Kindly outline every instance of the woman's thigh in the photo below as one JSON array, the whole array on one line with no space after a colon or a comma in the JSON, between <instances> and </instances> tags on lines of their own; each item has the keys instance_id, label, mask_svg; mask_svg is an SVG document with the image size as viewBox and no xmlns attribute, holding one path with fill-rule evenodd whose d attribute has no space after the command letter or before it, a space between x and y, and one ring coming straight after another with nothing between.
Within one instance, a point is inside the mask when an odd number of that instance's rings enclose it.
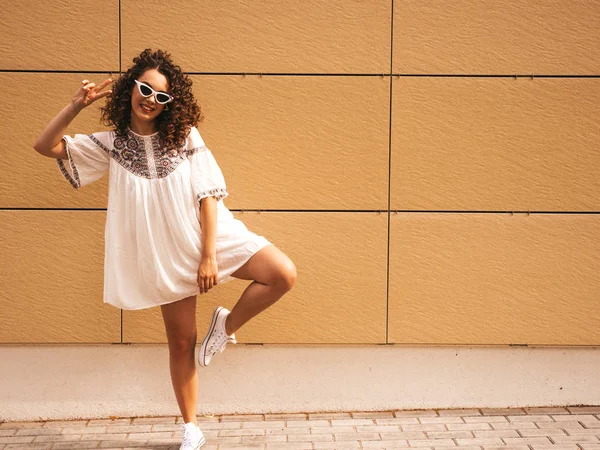
<instances>
[{"instance_id":1,"label":"woman's thigh","mask_svg":"<svg viewBox=\"0 0 600 450\"><path fill-rule=\"evenodd\" d=\"M169 343L177 340L193 338L196 334L196 296L194 295L175 302L170 303L165 305L161 305L161 310Z\"/></svg>"},{"instance_id":2,"label":"woman's thigh","mask_svg":"<svg viewBox=\"0 0 600 450\"><path fill-rule=\"evenodd\" d=\"M287 255L286 255L274 245L271 244L264 247L257 252L240 268L231 274L233 277L246 280L254 280L263 284L269 284L280 280L283 278L289 280L291 279L295 280L296 274L296 268L294 264Z\"/></svg>"}]
</instances>

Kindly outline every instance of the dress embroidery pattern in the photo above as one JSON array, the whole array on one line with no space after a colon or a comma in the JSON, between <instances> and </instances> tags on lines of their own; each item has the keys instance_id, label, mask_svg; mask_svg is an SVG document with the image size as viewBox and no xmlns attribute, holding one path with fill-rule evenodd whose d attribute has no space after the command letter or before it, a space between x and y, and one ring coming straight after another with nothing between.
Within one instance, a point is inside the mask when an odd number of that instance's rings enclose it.
<instances>
[{"instance_id":1,"label":"dress embroidery pattern","mask_svg":"<svg viewBox=\"0 0 600 450\"><path fill-rule=\"evenodd\" d=\"M201 202L202 199L209 196L215 196L217 200L218 201L227 196L227 189L223 188L216 188L208 190L198 193L197 198L198 205L200 206Z\"/></svg>"},{"instance_id":2,"label":"dress embroidery pattern","mask_svg":"<svg viewBox=\"0 0 600 450\"><path fill-rule=\"evenodd\" d=\"M108 135L112 141L109 145L92 134L86 136L101 150L132 174L148 179L165 178L174 171L180 164L191 156L201 152L208 151L207 147L203 145L191 148L182 148L178 150L166 150L160 146L160 139L157 133L147 136L137 135L128 129L127 136L117 136L112 133ZM82 185L79 174L69 148L69 142L63 137L68 158L68 163L72 174L67 170L66 161L58 160L58 164L62 174L76 190ZM224 187L215 187L198 192L195 199L200 207L202 198L210 196L215 196L218 201L228 196L228 190Z\"/></svg>"},{"instance_id":3,"label":"dress embroidery pattern","mask_svg":"<svg viewBox=\"0 0 600 450\"><path fill-rule=\"evenodd\" d=\"M79 174L77 169L72 159L69 148L67 144L67 140L63 137L63 141L65 142L65 148L70 166L73 174L73 176L70 175L66 168L63 160L57 159L60 171L63 175L73 187L78 190L81 185Z\"/></svg>"},{"instance_id":4,"label":"dress embroidery pattern","mask_svg":"<svg viewBox=\"0 0 600 450\"><path fill-rule=\"evenodd\" d=\"M129 131L127 137L116 137L113 141L113 148L109 149L93 135L89 136L91 140L103 149L108 155L122 166L135 175L146 178L164 178L174 171L180 163L184 161L189 156L202 149L196 148L189 150L184 149L168 151L160 147L160 141L157 134L148 136L138 136Z\"/></svg>"}]
</instances>

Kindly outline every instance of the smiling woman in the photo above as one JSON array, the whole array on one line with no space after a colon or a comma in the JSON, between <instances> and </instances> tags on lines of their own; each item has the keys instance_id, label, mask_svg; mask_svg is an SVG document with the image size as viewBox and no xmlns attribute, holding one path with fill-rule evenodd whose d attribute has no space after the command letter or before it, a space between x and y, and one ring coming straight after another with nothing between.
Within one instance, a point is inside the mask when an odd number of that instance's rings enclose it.
<instances>
[{"instance_id":1,"label":"smiling woman","mask_svg":"<svg viewBox=\"0 0 600 450\"><path fill-rule=\"evenodd\" d=\"M201 111L191 91L192 83L166 52L147 49L133 60L134 65L115 82L112 90L104 90L112 80L107 80L99 85L83 80L72 101L49 123L33 147L40 153L57 159L61 173L77 190L109 172L109 189L105 237L104 302L119 308L131 310L160 306L168 339L173 387L184 421L182 450L197 449L206 441L196 421L198 380L195 363L196 329L196 296L234 278L253 280L231 311L220 306L214 310L210 326L198 353L198 364L206 367L215 355L236 342L234 332L256 315L280 299L294 285L296 270L291 260L265 238L250 231L222 202L228 195L224 176L212 153L206 146L197 128ZM88 105L103 97L108 97L101 117L112 130L89 134L64 135L66 128L76 115Z\"/></svg>"},{"instance_id":2,"label":"smiling woman","mask_svg":"<svg viewBox=\"0 0 600 450\"><path fill-rule=\"evenodd\" d=\"M115 82L112 93L108 98L106 104L101 110L103 123L114 128L118 135L125 138L128 128L141 135L148 135L159 131L161 145L171 150L176 150L184 144L190 128L199 122L201 111L192 93L192 81L184 74L179 66L175 65L165 53L160 51L153 53L148 49L133 59L134 65L128 69L126 73ZM169 99L165 103L164 94Z\"/></svg>"},{"instance_id":3,"label":"smiling woman","mask_svg":"<svg viewBox=\"0 0 600 450\"><path fill-rule=\"evenodd\" d=\"M154 119L164 110L166 102L171 101L172 97L164 91L168 90L168 82L165 76L160 73L157 69L149 69L142 74L139 79L134 81L138 89L133 89L131 107L132 105L131 129L140 134L150 134L156 131L152 127L156 125ZM157 89L162 91L157 93L150 87L154 84L156 86L165 86ZM167 101L159 102L157 95L161 98L166 96ZM146 91L146 95L142 94Z\"/></svg>"}]
</instances>

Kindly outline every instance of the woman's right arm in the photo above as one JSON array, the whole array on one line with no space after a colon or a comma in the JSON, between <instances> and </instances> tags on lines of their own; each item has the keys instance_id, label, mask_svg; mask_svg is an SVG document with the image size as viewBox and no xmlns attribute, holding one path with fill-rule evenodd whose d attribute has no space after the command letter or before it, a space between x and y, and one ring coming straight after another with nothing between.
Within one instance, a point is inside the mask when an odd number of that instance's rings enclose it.
<instances>
[{"instance_id":1,"label":"woman's right arm","mask_svg":"<svg viewBox=\"0 0 600 450\"><path fill-rule=\"evenodd\" d=\"M64 107L52 120L46 127L39 136L33 146L36 151L44 156L59 159L67 159L65 144L62 138L65 133L68 126L82 109L97 100L110 94L111 90L101 92L112 80L108 79L101 84L97 86L87 80L82 80L82 85L75 94L70 104Z\"/></svg>"}]
</instances>

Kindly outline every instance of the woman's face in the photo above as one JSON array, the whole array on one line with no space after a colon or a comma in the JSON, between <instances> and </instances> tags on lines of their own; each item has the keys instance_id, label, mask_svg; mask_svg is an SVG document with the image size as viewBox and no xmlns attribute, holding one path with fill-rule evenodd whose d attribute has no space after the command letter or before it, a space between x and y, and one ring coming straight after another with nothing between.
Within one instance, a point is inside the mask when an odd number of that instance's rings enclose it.
<instances>
[{"instance_id":1,"label":"woman's face","mask_svg":"<svg viewBox=\"0 0 600 450\"><path fill-rule=\"evenodd\" d=\"M132 113L142 122L152 122L162 112L166 105L157 103L154 93L148 97L143 97L140 92L137 84L134 84L131 95L132 98L131 103ZM147 69L137 80L146 84L156 91L161 91L167 93L169 88L167 78L156 69Z\"/></svg>"}]
</instances>

